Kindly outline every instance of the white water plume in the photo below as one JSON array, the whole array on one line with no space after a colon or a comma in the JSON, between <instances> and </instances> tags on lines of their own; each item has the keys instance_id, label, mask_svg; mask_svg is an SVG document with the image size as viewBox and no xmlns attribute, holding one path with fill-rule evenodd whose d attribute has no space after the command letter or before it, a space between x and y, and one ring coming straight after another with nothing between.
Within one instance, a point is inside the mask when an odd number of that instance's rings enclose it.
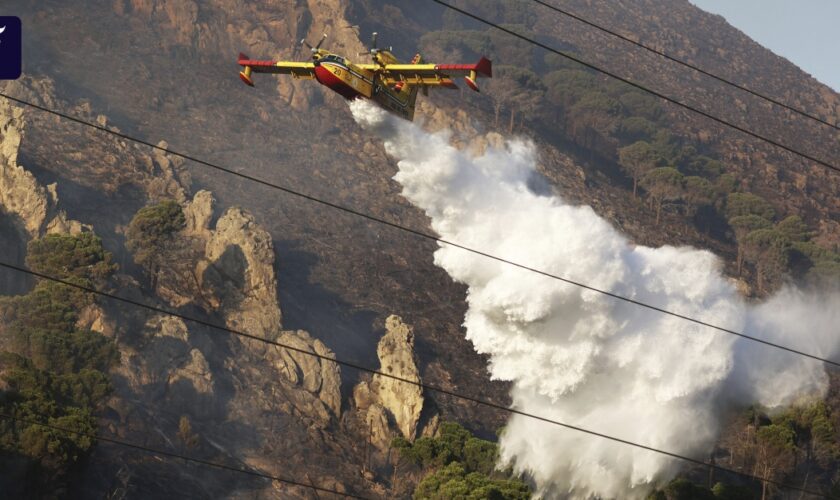
<instances>
[{"instance_id":1,"label":"white water plume","mask_svg":"<svg viewBox=\"0 0 840 500\"><path fill-rule=\"evenodd\" d=\"M719 415L730 401L778 405L805 393L818 394L825 390L827 378L821 363L647 309L444 244L434 253L435 263L468 288L467 337L479 352L489 354L492 378L511 381L514 408L616 437L699 459L707 458L719 430ZM587 206L571 206L560 198L536 195L527 186L535 168L535 148L528 142L513 140L475 156L451 146L448 133L429 133L362 100L350 104L356 122L383 139L387 153L399 161L395 179L403 188L402 195L429 215L433 229L444 239L687 316L827 357L835 355L837 325L840 321L838 296L818 301L790 288L759 307L747 306L721 271L721 262L710 252L691 248L635 246ZM502 461L530 474L543 497L642 498L654 484L670 479L684 463L657 453L514 414L501 439Z\"/></svg>"}]
</instances>

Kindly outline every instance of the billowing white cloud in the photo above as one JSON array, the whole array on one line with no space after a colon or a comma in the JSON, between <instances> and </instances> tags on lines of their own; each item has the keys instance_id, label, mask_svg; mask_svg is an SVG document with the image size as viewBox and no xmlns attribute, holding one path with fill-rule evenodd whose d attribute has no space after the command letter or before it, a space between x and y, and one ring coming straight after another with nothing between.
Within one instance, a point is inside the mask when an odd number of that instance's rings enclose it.
<instances>
[{"instance_id":1,"label":"billowing white cloud","mask_svg":"<svg viewBox=\"0 0 840 500\"><path fill-rule=\"evenodd\" d=\"M827 378L821 364L618 300L443 244L434 256L435 263L468 288L468 311L464 320L467 336L478 352L489 354L491 377L513 382L512 397L515 408L609 435L687 456L706 458L719 430L718 416L726 403L736 398L777 405L801 394L824 391ZM383 139L387 153L399 161L395 180L402 185L402 195L429 215L433 229L444 239L736 331L746 331L817 354L831 356L837 343L832 336L840 322L839 307L822 307L796 290L785 290L763 306L748 306L721 272L721 263L712 253L691 248L635 246L587 206L571 206L558 197L539 196L526 187L535 170L535 147L517 139L474 156L451 146L447 133L431 134L364 101L354 101L350 106L357 122ZM515 415L509 421L501 442L502 460L533 477L544 497L643 498L653 484L673 477L682 463L660 454Z\"/></svg>"}]
</instances>

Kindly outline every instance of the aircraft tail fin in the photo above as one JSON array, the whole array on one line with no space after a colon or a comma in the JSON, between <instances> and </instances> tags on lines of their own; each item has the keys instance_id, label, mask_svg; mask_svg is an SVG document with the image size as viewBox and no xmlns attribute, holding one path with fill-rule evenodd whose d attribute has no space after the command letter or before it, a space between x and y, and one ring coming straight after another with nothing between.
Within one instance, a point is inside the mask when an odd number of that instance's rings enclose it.
<instances>
[{"instance_id":1,"label":"aircraft tail fin","mask_svg":"<svg viewBox=\"0 0 840 500\"><path fill-rule=\"evenodd\" d=\"M475 72L484 76L488 77L492 77L492 62L485 57L482 57L475 66Z\"/></svg>"}]
</instances>

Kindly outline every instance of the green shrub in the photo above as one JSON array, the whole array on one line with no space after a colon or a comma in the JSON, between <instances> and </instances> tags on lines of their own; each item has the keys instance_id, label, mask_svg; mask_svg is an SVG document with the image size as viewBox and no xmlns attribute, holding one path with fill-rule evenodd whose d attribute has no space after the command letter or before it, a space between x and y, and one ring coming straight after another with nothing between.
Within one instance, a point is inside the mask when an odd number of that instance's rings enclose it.
<instances>
[{"instance_id":1,"label":"green shrub","mask_svg":"<svg viewBox=\"0 0 840 500\"><path fill-rule=\"evenodd\" d=\"M727 199L726 215L730 219L737 216L756 215L769 220L773 219L775 215L775 209L765 199L751 193L730 193Z\"/></svg>"},{"instance_id":2,"label":"green shrub","mask_svg":"<svg viewBox=\"0 0 840 500\"><path fill-rule=\"evenodd\" d=\"M419 483L414 494L415 499L443 499L447 498L482 499L530 499L530 488L518 478L509 477L509 472L494 470L498 457L498 444L475 437L467 430L455 422L442 422L434 438L422 437L412 443L400 437L393 439L392 445L402 457L420 466L431 470Z\"/></svg>"},{"instance_id":3,"label":"green shrub","mask_svg":"<svg viewBox=\"0 0 840 500\"><path fill-rule=\"evenodd\" d=\"M27 265L34 271L53 277L65 279L69 277L82 278L91 282L100 282L106 279L115 271L116 267L111 261L111 254L104 250L100 238L89 232L85 232L78 235L60 234L51 234L39 239L30 241L27 248Z\"/></svg>"},{"instance_id":4,"label":"green shrub","mask_svg":"<svg viewBox=\"0 0 840 500\"><path fill-rule=\"evenodd\" d=\"M129 224L126 234L126 246L134 255L134 260L139 264L149 266L155 262L158 254L162 249L172 234L181 230L185 225L185 217L181 207L175 200L166 200L140 209L134 216Z\"/></svg>"}]
</instances>

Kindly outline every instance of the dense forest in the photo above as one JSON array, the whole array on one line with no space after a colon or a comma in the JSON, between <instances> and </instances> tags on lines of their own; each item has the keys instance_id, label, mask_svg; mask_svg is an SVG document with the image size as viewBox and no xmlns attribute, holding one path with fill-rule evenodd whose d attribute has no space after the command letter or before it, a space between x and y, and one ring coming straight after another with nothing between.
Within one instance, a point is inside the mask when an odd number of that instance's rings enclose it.
<instances>
[{"instance_id":1,"label":"dense forest","mask_svg":"<svg viewBox=\"0 0 840 500\"><path fill-rule=\"evenodd\" d=\"M3 464L3 490L12 496L62 497L74 467L82 463L94 444L89 435L95 435L97 430L96 412L112 390L107 370L117 361L118 352L113 341L78 324L83 310L94 304L93 297L78 289L51 281L41 281L26 295L0 298L0 316L2 320L0 344L0 412L20 420L0 419L0 446ZM76 236L52 234L29 242L26 263L36 272L87 287L103 287L115 269L99 238L90 232ZM79 432L75 434L39 427L38 422Z\"/></svg>"},{"instance_id":2,"label":"dense forest","mask_svg":"<svg viewBox=\"0 0 840 500\"><path fill-rule=\"evenodd\" d=\"M115 341L83 326L85 313L96 304L93 296L79 289L50 280L41 280L27 295L0 297L0 412L20 420L0 419L0 458L8 472L1 477L4 489L22 496L57 498L65 496L74 471L81 467L96 442L88 436L97 434L97 415L113 389L107 372L120 359ZM29 241L25 263L32 271L88 288L109 290L109 279L117 269L110 253L104 250L101 239L91 232L83 232L77 235L53 234ZM162 265L161 256L177 240L172 236L184 226L184 214L178 202L168 199L142 208L135 214L126 230L126 245L147 275L151 289L156 288ZM181 442L195 442L189 418L182 415L177 436ZM80 433L63 432L39 426L38 422Z\"/></svg>"}]
</instances>

